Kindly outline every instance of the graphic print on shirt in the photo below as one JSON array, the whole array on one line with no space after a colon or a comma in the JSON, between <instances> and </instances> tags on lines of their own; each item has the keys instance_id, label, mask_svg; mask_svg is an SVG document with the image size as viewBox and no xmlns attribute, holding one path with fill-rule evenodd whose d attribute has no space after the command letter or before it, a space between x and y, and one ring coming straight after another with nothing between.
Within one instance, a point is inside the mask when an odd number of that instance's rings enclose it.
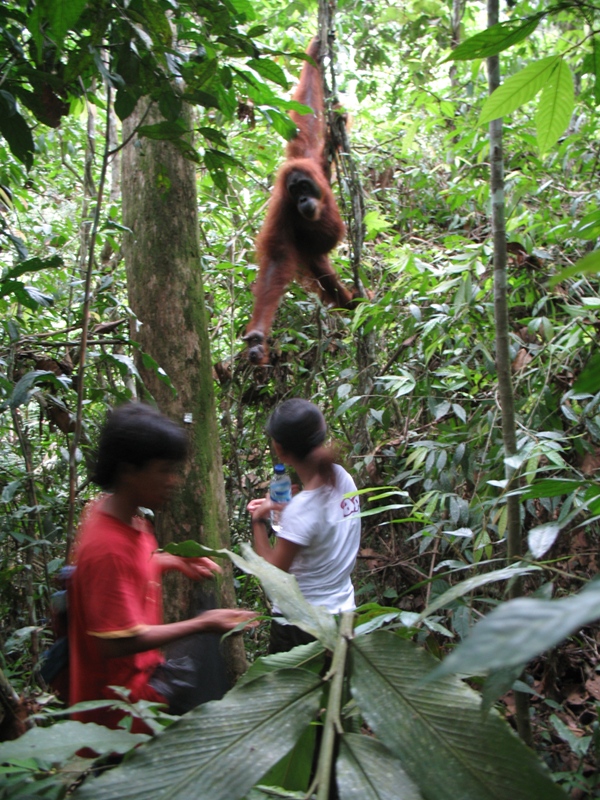
<instances>
[{"instance_id":1,"label":"graphic print on shirt","mask_svg":"<svg viewBox=\"0 0 600 800\"><path fill-rule=\"evenodd\" d=\"M360 511L360 502L358 496L348 498L348 497L343 498L340 504L344 518L349 516Z\"/></svg>"}]
</instances>

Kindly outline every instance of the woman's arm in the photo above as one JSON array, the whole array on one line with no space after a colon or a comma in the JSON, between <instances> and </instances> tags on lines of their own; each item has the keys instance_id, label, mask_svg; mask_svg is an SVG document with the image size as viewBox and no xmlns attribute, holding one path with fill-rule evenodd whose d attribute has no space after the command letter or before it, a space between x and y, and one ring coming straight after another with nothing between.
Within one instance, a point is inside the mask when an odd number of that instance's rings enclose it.
<instances>
[{"instance_id":1,"label":"woman's arm","mask_svg":"<svg viewBox=\"0 0 600 800\"><path fill-rule=\"evenodd\" d=\"M269 538L269 525L267 520L271 510L281 510L285 505L273 503L267 496L266 498L253 500L248 504L247 509L251 513L254 548L257 554L276 567L288 572L295 557L301 549L302 546L292 542L280 536L276 536L273 546Z\"/></svg>"}]
</instances>

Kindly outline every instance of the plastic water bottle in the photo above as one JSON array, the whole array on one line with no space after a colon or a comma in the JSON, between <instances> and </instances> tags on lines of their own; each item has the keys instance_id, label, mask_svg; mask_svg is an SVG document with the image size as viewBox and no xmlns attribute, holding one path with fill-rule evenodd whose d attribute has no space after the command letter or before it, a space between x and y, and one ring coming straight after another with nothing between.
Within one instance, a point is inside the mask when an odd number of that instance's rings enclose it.
<instances>
[{"instance_id":1,"label":"plastic water bottle","mask_svg":"<svg viewBox=\"0 0 600 800\"><path fill-rule=\"evenodd\" d=\"M276 464L274 467L274 473L271 479L269 492L271 501L279 503L287 503L292 499L291 486L291 480L289 476L286 472L284 464ZM271 525L273 530L277 532L281 529L280 519L281 511L277 510L271 510Z\"/></svg>"}]
</instances>

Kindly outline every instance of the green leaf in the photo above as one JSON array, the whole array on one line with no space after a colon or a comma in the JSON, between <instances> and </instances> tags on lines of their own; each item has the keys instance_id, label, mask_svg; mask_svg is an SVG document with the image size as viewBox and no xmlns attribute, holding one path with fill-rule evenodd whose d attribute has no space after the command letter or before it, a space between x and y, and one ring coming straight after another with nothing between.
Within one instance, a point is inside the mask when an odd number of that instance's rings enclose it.
<instances>
[{"instance_id":1,"label":"green leaf","mask_svg":"<svg viewBox=\"0 0 600 800\"><path fill-rule=\"evenodd\" d=\"M120 120L122 121L128 117L133 111L139 98L136 92L135 92L128 87L124 89L120 88L117 91L114 106L115 112Z\"/></svg>"},{"instance_id":2,"label":"green leaf","mask_svg":"<svg viewBox=\"0 0 600 800\"><path fill-rule=\"evenodd\" d=\"M471 60L493 56L524 40L535 30L544 14L543 12L524 22L522 20L501 22L466 40L456 47L443 63L450 61Z\"/></svg>"},{"instance_id":3,"label":"green leaf","mask_svg":"<svg viewBox=\"0 0 600 800\"><path fill-rule=\"evenodd\" d=\"M224 549L218 550L213 549L201 544L194 540L187 540L183 542L172 542L167 544L164 549L166 552L186 558L208 557L213 558L217 557L222 558L228 555L228 551Z\"/></svg>"},{"instance_id":4,"label":"green leaf","mask_svg":"<svg viewBox=\"0 0 600 800\"><path fill-rule=\"evenodd\" d=\"M336 775L340 796L345 800L422 800L422 795L403 769L401 762L391 754L389 750L376 740L363 735L346 734L341 738L339 754L336 764Z\"/></svg>"},{"instance_id":5,"label":"green leaf","mask_svg":"<svg viewBox=\"0 0 600 800\"><path fill-rule=\"evenodd\" d=\"M587 393L594 394L600 390L600 353L594 353L573 385L573 390L577 393Z\"/></svg>"},{"instance_id":6,"label":"green leaf","mask_svg":"<svg viewBox=\"0 0 600 800\"><path fill-rule=\"evenodd\" d=\"M547 522L530 529L527 536L529 549L534 559L539 559L551 548L559 534L563 526L557 522Z\"/></svg>"},{"instance_id":7,"label":"green leaf","mask_svg":"<svg viewBox=\"0 0 600 800\"><path fill-rule=\"evenodd\" d=\"M182 109L182 99L180 95L173 91L165 91L160 96L158 100L158 105L160 113L164 116L167 121L176 122L180 117Z\"/></svg>"},{"instance_id":8,"label":"green leaf","mask_svg":"<svg viewBox=\"0 0 600 800\"><path fill-rule=\"evenodd\" d=\"M36 309L39 305L47 308L52 306L54 302L53 296L46 294L35 287L31 286L23 286L20 293L18 289L15 290L15 296L26 306L31 309Z\"/></svg>"},{"instance_id":9,"label":"green leaf","mask_svg":"<svg viewBox=\"0 0 600 800\"><path fill-rule=\"evenodd\" d=\"M533 598L520 598L501 604L475 626L470 636L452 652L436 670L432 678L453 672L475 675L485 674L489 671L526 663L536 656L554 646L584 626L600 618L600 580L594 580L580 593L560 600L544 600Z\"/></svg>"},{"instance_id":10,"label":"green leaf","mask_svg":"<svg viewBox=\"0 0 600 800\"><path fill-rule=\"evenodd\" d=\"M593 64L594 86L594 98L596 105L600 104L600 46L595 35L592 39L592 52Z\"/></svg>"},{"instance_id":11,"label":"green leaf","mask_svg":"<svg viewBox=\"0 0 600 800\"><path fill-rule=\"evenodd\" d=\"M553 55L545 58L528 66L508 79L490 95L484 104L477 124L483 124L510 114L522 105L532 99L546 84L555 68L558 61L562 60L560 55Z\"/></svg>"},{"instance_id":12,"label":"green leaf","mask_svg":"<svg viewBox=\"0 0 600 800\"><path fill-rule=\"evenodd\" d=\"M304 731L291 751L279 762L273 766L261 780L261 785L281 787L288 791L299 791L306 792L311 776L311 770L314 758L317 733L317 726L309 725ZM303 800L307 796L304 794L300 796Z\"/></svg>"},{"instance_id":13,"label":"green leaf","mask_svg":"<svg viewBox=\"0 0 600 800\"><path fill-rule=\"evenodd\" d=\"M33 387L41 382L50 380L55 383L59 380L52 371L38 370L27 372L16 384L9 401L10 408L15 409L27 402L30 397L30 392ZM59 387L64 389L64 383L57 382Z\"/></svg>"},{"instance_id":14,"label":"green leaf","mask_svg":"<svg viewBox=\"0 0 600 800\"><path fill-rule=\"evenodd\" d=\"M0 133L5 139L13 155L26 166L29 171L33 164L34 144L32 134L24 118L15 110L13 97L11 101L7 100L10 96L7 92L1 92L0 97Z\"/></svg>"},{"instance_id":15,"label":"green leaf","mask_svg":"<svg viewBox=\"0 0 600 800\"><path fill-rule=\"evenodd\" d=\"M0 282L0 294L2 294L2 284L4 280L17 278L28 272L40 271L46 269L51 269L59 267L63 265L63 260L58 254L45 259L36 257L20 262L15 266L8 270Z\"/></svg>"},{"instance_id":16,"label":"green leaf","mask_svg":"<svg viewBox=\"0 0 600 800\"><path fill-rule=\"evenodd\" d=\"M593 241L600 236L600 209L596 209L596 210L586 215L575 227L572 232L573 235L586 240Z\"/></svg>"},{"instance_id":17,"label":"green leaf","mask_svg":"<svg viewBox=\"0 0 600 800\"><path fill-rule=\"evenodd\" d=\"M560 479L545 479L536 482L526 489L521 494L524 499L536 499L546 497L554 497L571 493L581 488L585 488L589 485L587 481L568 480Z\"/></svg>"},{"instance_id":18,"label":"green leaf","mask_svg":"<svg viewBox=\"0 0 600 800\"><path fill-rule=\"evenodd\" d=\"M352 670L351 691L366 721L377 737L401 762L404 769L420 790L425 800L538 800L566 800L566 795L552 780L535 755L522 743L494 708L485 718L481 715L479 695L456 677L420 686L422 679L438 662L411 642L400 639L388 632L378 632L351 642Z\"/></svg>"},{"instance_id":19,"label":"green leaf","mask_svg":"<svg viewBox=\"0 0 600 800\"><path fill-rule=\"evenodd\" d=\"M58 722L48 728L34 727L28 731L15 741L4 742L0 744L0 762L7 762L27 758L34 758L58 765L66 761L83 747L89 747L99 754L114 752L119 753L126 753L140 743L148 741L150 737L144 734L132 734L122 730L112 730L94 723L82 723L74 721Z\"/></svg>"},{"instance_id":20,"label":"green leaf","mask_svg":"<svg viewBox=\"0 0 600 800\"><path fill-rule=\"evenodd\" d=\"M594 250L579 261L563 270L558 274L552 277L547 283L550 288L565 280L574 276L592 274L600 272L600 250Z\"/></svg>"},{"instance_id":21,"label":"green leaf","mask_svg":"<svg viewBox=\"0 0 600 800\"><path fill-rule=\"evenodd\" d=\"M189 131L185 123L181 119L173 121L163 121L150 125L141 126L138 130L139 135L156 140L176 140Z\"/></svg>"},{"instance_id":22,"label":"green leaf","mask_svg":"<svg viewBox=\"0 0 600 800\"><path fill-rule=\"evenodd\" d=\"M487 714L497 699L505 694L512 688L514 683L522 673L524 665L492 671L485 680L481 695L482 699L482 712Z\"/></svg>"},{"instance_id":23,"label":"green leaf","mask_svg":"<svg viewBox=\"0 0 600 800\"><path fill-rule=\"evenodd\" d=\"M161 4L155 2L155 0L141 0L142 8L142 16L145 27L150 33L155 43L159 43L167 47L171 46L173 42L173 31Z\"/></svg>"},{"instance_id":24,"label":"green leaf","mask_svg":"<svg viewBox=\"0 0 600 800\"><path fill-rule=\"evenodd\" d=\"M506 568L475 576L459 583L435 598L419 616L416 622L421 623L425 618L441 608L446 607L460 597L465 595L486 584L499 581L509 580L512 578L529 573L541 568L533 566L511 566Z\"/></svg>"},{"instance_id":25,"label":"green leaf","mask_svg":"<svg viewBox=\"0 0 600 800\"><path fill-rule=\"evenodd\" d=\"M322 682L319 677L303 670L295 669L269 674L230 692L222 700L207 703L190 712L137 752L121 766L92 781L88 781L77 792L77 800L146 800L151 794L152 800L230 800L243 797L260 778L289 751L317 713L321 704Z\"/></svg>"},{"instance_id":26,"label":"green leaf","mask_svg":"<svg viewBox=\"0 0 600 800\"><path fill-rule=\"evenodd\" d=\"M554 68L543 90L535 119L538 142L541 154L547 152L556 142L568 127L574 108L574 87L572 73L565 59L560 59Z\"/></svg>"},{"instance_id":27,"label":"green leaf","mask_svg":"<svg viewBox=\"0 0 600 800\"><path fill-rule=\"evenodd\" d=\"M234 553L229 553L230 558L236 566L245 572L255 575L261 582L270 600L277 605L283 615L291 624L296 625L317 638L326 648L334 651L338 636L336 623L333 615L324 608L311 605L304 598L294 576L275 567L256 554L247 543L242 543L241 547L242 557Z\"/></svg>"},{"instance_id":28,"label":"green leaf","mask_svg":"<svg viewBox=\"0 0 600 800\"><path fill-rule=\"evenodd\" d=\"M66 35L75 25L81 15L87 4L87 0L58 0L49 0L47 6L48 19L53 41L60 49Z\"/></svg>"},{"instance_id":29,"label":"green leaf","mask_svg":"<svg viewBox=\"0 0 600 800\"><path fill-rule=\"evenodd\" d=\"M279 65L268 59L252 59L247 62L247 65L264 78L270 80L287 89L288 83L285 74Z\"/></svg>"},{"instance_id":30,"label":"green leaf","mask_svg":"<svg viewBox=\"0 0 600 800\"><path fill-rule=\"evenodd\" d=\"M197 129L199 134L201 135L209 141L221 147L227 147L227 141L226 137L223 132L214 128L206 127L201 127Z\"/></svg>"},{"instance_id":31,"label":"green leaf","mask_svg":"<svg viewBox=\"0 0 600 800\"><path fill-rule=\"evenodd\" d=\"M324 658L325 650L319 641L315 641L305 645L300 645L287 652L278 653L257 658L236 684L235 689L268 673L286 668L300 667L306 670L319 674L324 665Z\"/></svg>"},{"instance_id":32,"label":"green leaf","mask_svg":"<svg viewBox=\"0 0 600 800\"><path fill-rule=\"evenodd\" d=\"M220 107L219 102L216 96L207 92L200 90L193 90L184 92L183 99L192 104L201 106L208 109L212 108L219 109Z\"/></svg>"}]
</instances>

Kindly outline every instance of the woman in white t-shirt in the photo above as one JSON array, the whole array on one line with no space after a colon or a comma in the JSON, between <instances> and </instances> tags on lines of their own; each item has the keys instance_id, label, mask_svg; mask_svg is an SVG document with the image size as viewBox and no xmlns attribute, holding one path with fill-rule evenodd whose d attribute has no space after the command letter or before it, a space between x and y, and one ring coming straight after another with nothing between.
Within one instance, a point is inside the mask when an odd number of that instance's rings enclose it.
<instances>
[{"instance_id":1,"label":"woman in white t-shirt","mask_svg":"<svg viewBox=\"0 0 600 800\"><path fill-rule=\"evenodd\" d=\"M267 430L279 460L293 468L302 482L302 490L285 506L274 504L268 497L251 501L247 506L252 518L254 545L256 552L270 563L295 576L304 597L313 605L323 606L333 613L355 609L354 589L351 578L360 542L359 500L357 496L347 497L349 493L356 492L355 483L346 470L335 462L335 450L324 445L327 431L324 417L317 406L298 397L282 403L268 419ZM293 626L279 624L275 620L271 627L270 652L282 652L300 644L312 641L313 637ZM272 508L281 508L281 527L272 546L269 539L269 516Z\"/></svg>"}]
</instances>

